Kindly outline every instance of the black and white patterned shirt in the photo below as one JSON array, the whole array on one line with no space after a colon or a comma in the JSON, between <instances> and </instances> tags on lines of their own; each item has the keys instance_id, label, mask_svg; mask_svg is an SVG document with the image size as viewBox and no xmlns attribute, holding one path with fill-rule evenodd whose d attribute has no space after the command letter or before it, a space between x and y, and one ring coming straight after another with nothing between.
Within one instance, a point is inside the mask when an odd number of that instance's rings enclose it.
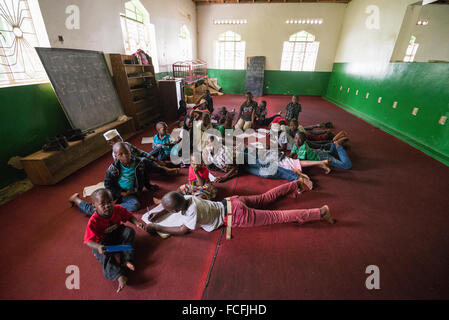
<instances>
[{"instance_id":1,"label":"black and white patterned shirt","mask_svg":"<svg viewBox=\"0 0 449 320\"><path fill-rule=\"evenodd\" d=\"M286 116L285 118L288 122L294 119L297 120L299 115L299 114L302 110L301 104L290 102L286 107Z\"/></svg>"}]
</instances>

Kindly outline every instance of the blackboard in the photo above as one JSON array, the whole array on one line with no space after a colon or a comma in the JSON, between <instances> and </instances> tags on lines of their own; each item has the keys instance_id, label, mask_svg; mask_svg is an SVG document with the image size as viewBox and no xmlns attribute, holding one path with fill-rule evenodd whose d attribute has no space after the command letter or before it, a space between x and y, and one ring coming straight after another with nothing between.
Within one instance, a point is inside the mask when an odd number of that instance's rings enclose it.
<instances>
[{"instance_id":1,"label":"blackboard","mask_svg":"<svg viewBox=\"0 0 449 320\"><path fill-rule=\"evenodd\" d=\"M120 116L124 114L103 54L102 52L94 51L72 49L54 48L41 48L37 47L36 50L40 58L63 109L72 127L84 130L93 129L116 120Z\"/></svg>"},{"instance_id":2,"label":"blackboard","mask_svg":"<svg viewBox=\"0 0 449 320\"><path fill-rule=\"evenodd\" d=\"M263 94L264 75L265 61L265 56L256 56L254 57L247 57L246 84L246 92L251 92L255 96L262 96Z\"/></svg>"}]
</instances>

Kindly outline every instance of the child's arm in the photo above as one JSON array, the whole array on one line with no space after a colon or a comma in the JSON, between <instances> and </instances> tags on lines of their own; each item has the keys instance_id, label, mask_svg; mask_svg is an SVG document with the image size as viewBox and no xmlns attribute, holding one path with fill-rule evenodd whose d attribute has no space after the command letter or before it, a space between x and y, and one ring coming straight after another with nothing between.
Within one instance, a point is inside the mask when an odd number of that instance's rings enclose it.
<instances>
[{"instance_id":1,"label":"child's arm","mask_svg":"<svg viewBox=\"0 0 449 320\"><path fill-rule=\"evenodd\" d=\"M224 175L220 177L217 177L214 182L222 183L238 175L238 166L236 166L234 167Z\"/></svg>"},{"instance_id":2,"label":"child's arm","mask_svg":"<svg viewBox=\"0 0 449 320\"><path fill-rule=\"evenodd\" d=\"M184 235L190 231L191 230L184 225L183 225L179 227L167 227L152 223L146 225L146 230L147 232L151 232L151 231L164 233L174 235Z\"/></svg>"},{"instance_id":3,"label":"child's arm","mask_svg":"<svg viewBox=\"0 0 449 320\"><path fill-rule=\"evenodd\" d=\"M129 220L129 222L133 224L139 228L145 230L145 225L134 216L132 216Z\"/></svg>"},{"instance_id":4,"label":"child's arm","mask_svg":"<svg viewBox=\"0 0 449 320\"><path fill-rule=\"evenodd\" d=\"M98 250L98 251L100 254L104 254L106 251L106 250L105 246L94 241L90 241L85 244L91 248Z\"/></svg>"},{"instance_id":5,"label":"child's arm","mask_svg":"<svg viewBox=\"0 0 449 320\"><path fill-rule=\"evenodd\" d=\"M197 181L198 186L203 186L205 183L205 179L201 177L197 169L196 171L194 168L193 172L194 171Z\"/></svg>"}]
</instances>

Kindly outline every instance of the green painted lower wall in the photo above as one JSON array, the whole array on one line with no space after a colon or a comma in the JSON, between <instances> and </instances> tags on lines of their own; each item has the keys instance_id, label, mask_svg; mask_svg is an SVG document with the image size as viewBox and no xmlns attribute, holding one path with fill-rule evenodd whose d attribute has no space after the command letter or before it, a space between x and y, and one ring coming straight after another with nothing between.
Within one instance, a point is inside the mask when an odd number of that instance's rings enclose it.
<instances>
[{"instance_id":1,"label":"green painted lower wall","mask_svg":"<svg viewBox=\"0 0 449 320\"><path fill-rule=\"evenodd\" d=\"M0 170L1 174L0 187L1 188L26 177L25 171L13 168L7 164L9 159L14 156L26 156L40 149L48 138L69 129L70 125L62 109L50 83L0 88L0 135L2 139L0 146Z\"/></svg>"},{"instance_id":2,"label":"green painted lower wall","mask_svg":"<svg viewBox=\"0 0 449 320\"><path fill-rule=\"evenodd\" d=\"M271 70L265 70L264 77L264 94L290 94L313 95L324 95L327 89L328 83L331 73L329 72L298 72ZM208 76L211 78L218 78L218 83L223 89L223 93L240 94L245 94L246 70L234 70L208 69Z\"/></svg>"},{"instance_id":3,"label":"green painted lower wall","mask_svg":"<svg viewBox=\"0 0 449 320\"><path fill-rule=\"evenodd\" d=\"M449 166L449 119L444 126L438 123L442 116L449 117L449 63L390 63L384 66L368 67L357 64L345 63L335 63L325 98L359 117L406 142ZM416 116L411 113L415 107L419 109ZM393 109L393 103L397 101L397 106ZM379 104L378 97L382 98ZM369 93L368 100L365 96Z\"/></svg>"},{"instance_id":4,"label":"green painted lower wall","mask_svg":"<svg viewBox=\"0 0 449 320\"><path fill-rule=\"evenodd\" d=\"M158 72L160 73L156 73L156 80L160 80L164 77L170 75L171 77L172 73L173 72Z\"/></svg>"}]
</instances>

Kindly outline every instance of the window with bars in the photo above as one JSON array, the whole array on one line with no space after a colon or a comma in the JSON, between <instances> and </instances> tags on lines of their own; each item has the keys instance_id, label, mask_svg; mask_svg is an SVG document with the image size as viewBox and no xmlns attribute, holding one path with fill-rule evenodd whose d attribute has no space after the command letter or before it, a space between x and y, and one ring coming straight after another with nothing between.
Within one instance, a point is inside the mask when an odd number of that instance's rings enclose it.
<instances>
[{"instance_id":1,"label":"window with bars","mask_svg":"<svg viewBox=\"0 0 449 320\"><path fill-rule=\"evenodd\" d=\"M0 2L0 87L5 86L47 82L48 80L47 76L40 60L36 52L35 47L42 46L49 47L49 43L39 6L36 0L4 0Z\"/></svg>"},{"instance_id":2,"label":"window with bars","mask_svg":"<svg viewBox=\"0 0 449 320\"><path fill-rule=\"evenodd\" d=\"M405 62L413 62L417 51L419 46L419 44L414 41L416 41L416 37L412 35L403 60Z\"/></svg>"},{"instance_id":3,"label":"window with bars","mask_svg":"<svg viewBox=\"0 0 449 320\"><path fill-rule=\"evenodd\" d=\"M178 37L180 48L180 59L183 60L192 60L192 42L190 33L188 29L185 25L183 25L180 30Z\"/></svg>"},{"instance_id":4,"label":"window with bars","mask_svg":"<svg viewBox=\"0 0 449 320\"><path fill-rule=\"evenodd\" d=\"M242 41L240 35L231 31L227 31L219 36L219 38L216 44L216 64L218 69L245 69L245 41Z\"/></svg>"},{"instance_id":5,"label":"window with bars","mask_svg":"<svg viewBox=\"0 0 449 320\"><path fill-rule=\"evenodd\" d=\"M319 46L319 42L315 41L315 36L305 31L301 31L290 36L289 41L284 42L280 69L284 71L314 71L315 69Z\"/></svg>"},{"instance_id":6,"label":"window with bars","mask_svg":"<svg viewBox=\"0 0 449 320\"><path fill-rule=\"evenodd\" d=\"M154 25L150 24L150 18L148 13L139 0L132 0L125 3L125 13L120 15L122 32L124 41L125 53L128 54L133 54L139 49L143 50L152 57L153 64L156 74L159 70L157 55L156 41Z\"/></svg>"}]
</instances>

